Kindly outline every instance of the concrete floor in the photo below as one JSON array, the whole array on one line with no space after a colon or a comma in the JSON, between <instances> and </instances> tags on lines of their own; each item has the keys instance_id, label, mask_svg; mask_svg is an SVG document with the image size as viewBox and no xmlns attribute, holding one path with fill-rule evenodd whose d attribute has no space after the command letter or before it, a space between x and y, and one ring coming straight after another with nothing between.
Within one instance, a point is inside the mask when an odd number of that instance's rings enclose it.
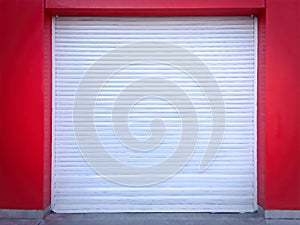
<instances>
[{"instance_id":1,"label":"concrete floor","mask_svg":"<svg viewBox=\"0 0 300 225\"><path fill-rule=\"evenodd\" d=\"M289 220L277 219L269 219L265 220L261 215L245 214L211 214L189 213L117 213L113 214L50 214L44 219L0 219L0 225L77 225L75 224L84 225L156 225L300 225L300 220L293 219Z\"/></svg>"}]
</instances>

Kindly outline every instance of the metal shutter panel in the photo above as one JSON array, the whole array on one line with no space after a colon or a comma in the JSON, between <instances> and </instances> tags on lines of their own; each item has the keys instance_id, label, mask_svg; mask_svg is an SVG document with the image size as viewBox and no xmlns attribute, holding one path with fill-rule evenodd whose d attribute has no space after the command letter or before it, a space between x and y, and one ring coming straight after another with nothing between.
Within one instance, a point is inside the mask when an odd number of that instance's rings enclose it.
<instances>
[{"instance_id":1,"label":"metal shutter panel","mask_svg":"<svg viewBox=\"0 0 300 225\"><path fill-rule=\"evenodd\" d=\"M256 40L256 18L246 17L120 17L58 17L53 19L53 146L52 209L56 212L251 212L256 210ZM165 122L166 130L165 140L155 150L144 153L132 151L117 140L112 125L112 107L119 93L131 83L147 77L166 78L177 84L190 97L199 118L199 138L193 155L184 168L174 176L162 182L147 186L135 187L117 184L104 178L88 165L80 151L74 135L73 118L74 100L81 80L96 60L118 47L140 41L162 41L182 47L199 57L206 65L218 84L223 96L226 114L226 124L224 137L216 157L207 169L201 172L199 167L212 133L212 114L210 105L201 88L195 87L194 81L182 71L159 62L139 62L116 72L106 83L96 101L94 119L99 138L110 155L120 162L137 167L150 166L171 156L180 138L180 118L171 103L151 96L138 102L133 108L128 118L130 131L143 141L150 135L149 127L151 119L160 117ZM91 90L98 88L92 78L89 82ZM134 90L142 93L148 84ZM185 60L174 52L174 59ZM189 114L191 109L187 107L184 112ZM118 61L127 55L120 55ZM160 85L154 82L153 88ZM102 158L93 158L101 162ZM91 142L91 150L95 147ZM115 59L106 63L113 63Z\"/></svg>"}]
</instances>

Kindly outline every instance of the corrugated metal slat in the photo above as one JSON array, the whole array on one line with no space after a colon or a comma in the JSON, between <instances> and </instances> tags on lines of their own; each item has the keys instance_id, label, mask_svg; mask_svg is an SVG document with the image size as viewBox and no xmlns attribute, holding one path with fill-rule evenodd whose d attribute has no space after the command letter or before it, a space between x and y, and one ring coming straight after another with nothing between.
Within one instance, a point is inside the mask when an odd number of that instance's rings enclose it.
<instances>
[{"instance_id":1,"label":"corrugated metal slat","mask_svg":"<svg viewBox=\"0 0 300 225\"><path fill-rule=\"evenodd\" d=\"M256 210L256 53L256 18L246 17L145 17L58 17L53 19L53 162L52 209L56 212L197 212L251 212ZM149 186L135 187L121 185L107 180L90 167L80 150L75 136L73 118L75 97L81 81L88 71L92 74L115 72L105 84L99 93L94 108L94 124L100 141L110 155L122 163L141 168L160 163L172 155L181 138L181 120L175 108L167 101L151 96L137 102L132 109L126 122L122 113L114 113L113 118L119 125L128 126L131 134L124 130L120 132L129 143L132 135L144 141L151 135L150 122L152 118L160 118L164 121L166 128L164 139L156 149L144 153L136 152L123 145L115 135L115 131L112 125L112 110L120 92L134 82L141 79L151 77L168 79L175 83L187 94L193 105L199 120L199 135L194 154L184 168L171 178ZM160 52L161 47L132 49L104 58L101 66L93 66L93 71L88 70L98 59L118 47L142 41L156 41L170 43L186 49L198 57L205 65L190 66L191 71L202 71L200 80L203 87L199 87L191 77L179 69L160 62L138 62L114 72L110 66L127 60L128 51L133 51L136 59L151 51L156 55L166 55L174 62L190 64L195 62L194 58L186 58L182 52L175 49L168 52ZM216 157L206 170L199 172L199 163L203 158L211 136L213 127L222 128L223 124L217 121L213 124L213 119L221 119L223 102L219 100L214 81L208 80L211 73L214 77L221 91L225 106L225 131L222 143ZM90 134L85 114L81 114L77 119L77 125L83 129L78 138L92 139L89 144L91 161L100 163L106 161L106 157L98 157L96 144ZM158 81L153 81L141 86L132 88L128 93L139 94L157 91L171 98L178 95L172 87L167 87ZM85 81L87 90L84 94L84 100L77 101L77 110L84 112L86 107L94 97L95 91L99 90L99 78L91 77ZM194 114L188 102L178 96L178 103L182 109L182 113L187 117L186 123L191 125L195 122ZM204 88L215 100L215 118L207 97L204 92ZM132 100L124 99L117 103L120 109L126 109ZM186 138L186 147L193 146L193 139ZM161 170L157 177L164 177L168 168ZM192 136L193 130L192 126L184 131ZM112 173L110 177L125 176ZM213 151L207 155L214 157ZM175 156L180 158L184 153Z\"/></svg>"}]
</instances>

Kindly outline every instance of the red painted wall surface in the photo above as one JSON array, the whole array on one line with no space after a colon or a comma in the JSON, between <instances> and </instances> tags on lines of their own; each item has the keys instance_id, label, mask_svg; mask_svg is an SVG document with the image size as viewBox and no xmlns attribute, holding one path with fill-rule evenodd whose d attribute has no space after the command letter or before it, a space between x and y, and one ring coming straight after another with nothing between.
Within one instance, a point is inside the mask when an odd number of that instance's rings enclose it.
<instances>
[{"instance_id":1,"label":"red painted wall surface","mask_svg":"<svg viewBox=\"0 0 300 225\"><path fill-rule=\"evenodd\" d=\"M44 126L43 59L43 29L44 25L43 12L43 2L39 0L21 1L23 0L0 0L0 27L1 31L0 38L0 148L0 208L9 209L40 209L44 207L44 200L43 196L44 188L44 145Z\"/></svg>"},{"instance_id":2,"label":"red painted wall surface","mask_svg":"<svg viewBox=\"0 0 300 225\"><path fill-rule=\"evenodd\" d=\"M266 96L265 107L265 132L266 136L265 143L265 207L268 209L300 209L300 22L300 0L266 0L266 30L265 91Z\"/></svg>"},{"instance_id":3,"label":"red painted wall surface","mask_svg":"<svg viewBox=\"0 0 300 225\"><path fill-rule=\"evenodd\" d=\"M265 206L265 128L266 130L265 123L265 55L266 41L265 43L266 37L266 31L265 10L258 15L258 59L257 66L258 64L257 85L257 108L258 106L257 115L257 164L257 181L258 189L257 187L258 204L264 208Z\"/></svg>"},{"instance_id":4,"label":"red painted wall surface","mask_svg":"<svg viewBox=\"0 0 300 225\"><path fill-rule=\"evenodd\" d=\"M43 144L44 148L43 150L44 154L43 161L44 162L43 167L44 172L43 177L43 208L47 208L51 202L51 164L51 160L52 127L52 110L51 112L52 104L52 46L51 48L52 42L52 14L45 12L44 15L44 26L43 31L44 39L43 48L44 52L43 57L44 55L43 66L43 93L44 91L43 97L44 105L43 103L44 111L44 125L43 129L44 135L43 139L44 143Z\"/></svg>"},{"instance_id":5,"label":"red painted wall surface","mask_svg":"<svg viewBox=\"0 0 300 225\"><path fill-rule=\"evenodd\" d=\"M45 0L45 6L43 0L0 0L0 103L0 209L44 209L50 204L51 148L51 14L68 15L149 15L247 15L254 14L259 16L258 119L258 194L259 204L266 209L300 209L300 58L300 0L249 0L245 1L235 0L191 0L183 1L179 0L153 1L129 0L123 1L119 0L107 1L85 0Z\"/></svg>"},{"instance_id":6,"label":"red painted wall surface","mask_svg":"<svg viewBox=\"0 0 300 225\"><path fill-rule=\"evenodd\" d=\"M45 0L46 8L59 9L218 9L232 9L255 8L263 8L265 4L264 0L243 0L245 1L237 0L184 0L186 1L178 0L123 0L125 1L117 0L104 1L92 0Z\"/></svg>"}]
</instances>

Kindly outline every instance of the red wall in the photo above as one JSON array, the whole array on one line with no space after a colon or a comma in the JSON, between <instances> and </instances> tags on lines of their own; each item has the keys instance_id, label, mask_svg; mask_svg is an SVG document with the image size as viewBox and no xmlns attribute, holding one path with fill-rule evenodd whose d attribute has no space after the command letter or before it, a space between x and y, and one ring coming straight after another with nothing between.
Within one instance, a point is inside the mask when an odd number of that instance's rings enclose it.
<instances>
[{"instance_id":1,"label":"red wall","mask_svg":"<svg viewBox=\"0 0 300 225\"><path fill-rule=\"evenodd\" d=\"M266 97L265 112L265 135L265 207L268 209L300 209L300 22L300 0L266 0L266 36L265 93Z\"/></svg>"},{"instance_id":2,"label":"red wall","mask_svg":"<svg viewBox=\"0 0 300 225\"><path fill-rule=\"evenodd\" d=\"M0 149L0 208L7 209L44 209L50 204L51 148L51 15L55 13L62 15L240 15L259 14L259 25L258 124L258 194L259 204L266 209L300 209L300 55L300 0L209 0L167 0L163 1L159 0L146 1L138 0L116 0L106 1L84 0L45 0L45 6L42 0L0 0L0 27L1 31L0 40Z\"/></svg>"},{"instance_id":3,"label":"red wall","mask_svg":"<svg viewBox=\"0 0 300 225\"><path fill-rule=\"evenodd\" d=\"M43 10L43 2L40 0L21 1L23 0L0 0L0 27L1 31L0 38L0 117L0 208L9 209L40 209L44 207L44 200L43 196L44 188L44 183L43 179L44 175L44 145L44 124L43 61L43 29L44 25Z\"/></svg>"},{"instance_id":4,"label":"red wall","mask_svg":"<svg viewBox=\"0 0 300 225\"><path fill-rule=\"evenodd\" d=\"M265 75L266 77L265 70L265 59L266 37L266 28L265 11L262 11L258 16L258 68L257 89L258 93L257 94L258 98L257 99L257 108L258 106L257 115L257 135L258 141L257 139L258 144L257 149L257 164L258 168L257 172L258 186L258 204L265 208L265 128L266 130L265 121Z\"/></svg>"}]
</instances>

